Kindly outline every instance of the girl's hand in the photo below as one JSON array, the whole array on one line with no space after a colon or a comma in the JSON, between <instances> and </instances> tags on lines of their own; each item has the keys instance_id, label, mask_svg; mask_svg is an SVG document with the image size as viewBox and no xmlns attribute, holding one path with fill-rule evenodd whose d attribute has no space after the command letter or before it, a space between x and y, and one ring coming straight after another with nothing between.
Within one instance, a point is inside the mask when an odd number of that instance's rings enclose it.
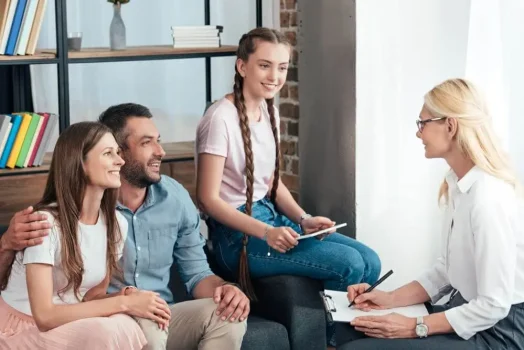
<instances>
[{"instance_id":1,"label":"girl's hand","mask_svg":"<svg viewBox=\"0 0 524 350\"><path fill-rule=\"evenodd\" d=\"M267 242L270 247L276 250L281 253L284 253L289 250L295 247L298 243L296 238L300 236L290 227L273 227L267 231Z\"/></svg>"},{"instance_id":2,"label":"girl's hand","mask_svg":"<svg viewBox=\"0 0 524 350\"><path fill-rule=\"evenodd\" d=\"M334 226L335 222L332 221L328 218L320 216L315 216L317 217L312 217L302 220L301 224L303 231L304 229L304 234L308 234L320 230ZM330 234L335 232L335 229L331 230L326 233L316 236L317 239L321 240Z\"/></svg>"}]
</instances>

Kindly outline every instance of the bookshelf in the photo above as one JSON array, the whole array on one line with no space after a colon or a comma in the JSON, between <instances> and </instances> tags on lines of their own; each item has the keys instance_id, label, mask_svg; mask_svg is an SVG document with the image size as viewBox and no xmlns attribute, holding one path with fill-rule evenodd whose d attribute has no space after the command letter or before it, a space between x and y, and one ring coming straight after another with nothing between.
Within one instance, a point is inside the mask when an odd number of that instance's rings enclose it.
<instances>
[{"instance_id":1,"label":"bookshelf","mask_svg":"<svg viewBox=\"0 0 524 350\"><path fill-rule=\"evenodd\" d=\"M211 59L215 57L234 56L236 51L236 46L225 45L218 48L182 48L174 48L168 45L160 46L147 46L129 47L121 51L112 51L108 48L83 48L78 52L67 52L67 11L66 6L67 0L55 0L56 36L56 50L40 49L32 56L0 56L0 65L19 66L37 64L57 64L59 134L70 125L69 86L69 65L77 63L94 63L163 60L197 58L205 58L205 71L206 103L211 102ZM163 144L166 154L163 163L192 161L194 157L194 151L193 142L175 142ZM0 177L21 176L44 174L48 172L52 152L46 154L44 164L38 167L15 169L0 169ZM262 26L262 0L255 0L256 27ZM210 25L210 0L204 0L204 17L205 25ZM16 92L24 90L18 85L23 83L15 81L15 109L24 110L23 106L17 106Z\"/></svg>"}]
</instances>

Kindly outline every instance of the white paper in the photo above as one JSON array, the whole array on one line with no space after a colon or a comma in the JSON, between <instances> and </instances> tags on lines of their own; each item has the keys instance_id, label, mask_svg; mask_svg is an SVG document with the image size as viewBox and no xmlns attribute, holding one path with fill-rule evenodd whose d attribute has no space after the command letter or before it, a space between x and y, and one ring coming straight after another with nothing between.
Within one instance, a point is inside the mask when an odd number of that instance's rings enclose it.
<instances>
[{"instance_id":1,"label":"white paper","mask_svg":"<svg viewBox=\"0 0 524 350\"><path fill-rule=\"evenodd\" d=\"M375 316L386 315L392 313L397 313L409 317L415 317L428 315L428 312L424 304L419 304L383 310L375 310L365 311L359 310L353 307L348 307L349 303L346 292L342 292L329 290L324 291L327 300L326 307L331 309L330 311L334 322L350 322L355 318L361 316ZM332 299L328 298L328 294ZM333 311L334 308L337 311Z\"/></svg>"},{"instance_id":2,"label":"white paper","mask_svg":"<svg viewBox=\"0 0 524 350\"><path fill-rule=\"evenodd\" d=\"M299 240L317 236L318 235L328 232L331 230L347 226L347 223L343 223L331 227L314 232L304 235L297 237L297 240Z\"/></svg>"}]
</instances>

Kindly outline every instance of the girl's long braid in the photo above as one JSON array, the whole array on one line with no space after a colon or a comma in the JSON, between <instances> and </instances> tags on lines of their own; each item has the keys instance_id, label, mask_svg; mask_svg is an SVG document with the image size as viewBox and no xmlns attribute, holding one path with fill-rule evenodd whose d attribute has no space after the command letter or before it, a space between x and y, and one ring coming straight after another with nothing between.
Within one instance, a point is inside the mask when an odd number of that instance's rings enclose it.
<instances>
[{"instance_id":1,"label":"girl's long braid","mask_svg":"<svg viewBox=\"0 0 524 350\"><path fill-rule=\"evenodd\" d=\"M275 142L275 151L276 155L275 160L275 167L273 181L270 195L270 199L276 207L276 200L277 192L280 176L280 148L279 137L278 132L279 134L279 129L277 128L274 108L274 98L270 99L266 99L272 130Z\"/></svg>"},{"instance_id":2,"label":"girl's long braid","mask_svg":"<svg viewBox=\"0 0 524 350\"><path fill-rule=\"evenodd\" d=\"M245 170L246 176L246 196L245 213L250 216L252 215L253 194L254 176L254 163L249 122L246 112L243 93L243 79L236 70L233 90L234 94L234 103L238 112L244 147L246 168ZM240 256L238 278L238 282L248 297L252 300L256 300L253 286L250 278L247 254L248 235L244 233L242 244L243 244L242 250Z\"/></svg>"}]
</instances>

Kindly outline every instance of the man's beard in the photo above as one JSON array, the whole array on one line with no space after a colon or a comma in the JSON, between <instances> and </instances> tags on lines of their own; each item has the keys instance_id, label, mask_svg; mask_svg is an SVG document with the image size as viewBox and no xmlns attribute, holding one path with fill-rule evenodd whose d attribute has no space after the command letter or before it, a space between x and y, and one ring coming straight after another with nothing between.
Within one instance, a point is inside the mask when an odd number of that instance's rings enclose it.
<instances>
[{"instance_id":1,"label":"man's beard","mask_svg":"<svg viewBox=\"0 0 524 350\"><path fill-rule=\"evenodd\" d=\"M122 167L120 171L121 176L129 183L134 186L138 188L145 188L160 181L160 176L157 178L153 178L147 174L146 165L144 165L135 160L131 159L124 159L125 163ZM151 159L152 162L155 159Z\"/></svg>"}]
</instances>

